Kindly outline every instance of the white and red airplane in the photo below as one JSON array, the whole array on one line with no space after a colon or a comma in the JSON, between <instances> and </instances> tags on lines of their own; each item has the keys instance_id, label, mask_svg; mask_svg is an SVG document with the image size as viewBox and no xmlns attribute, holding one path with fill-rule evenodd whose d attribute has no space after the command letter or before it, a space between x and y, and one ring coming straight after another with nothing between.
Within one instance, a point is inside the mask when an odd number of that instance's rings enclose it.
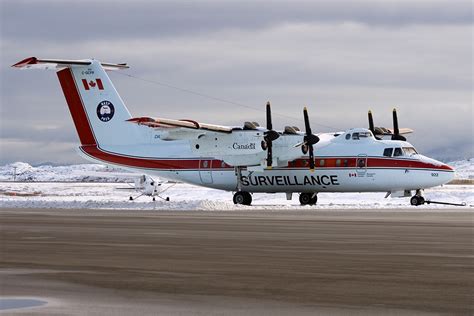
<instances>
[{"instance_id":1,"label":"white and red airplane","mask_svg":"<svg viewBox=\"0 0 474 316\"><path fill-rule=\"evenodd\" d=\"M287 199L291 199L293 193L299 193L300 204L316 204L318 192L384 192L395 197L408 197L415 191L410 201L413 206L425 203L421 193L423 189L442 185L453 179L454 171L450 166L419 154L402 134L411 133L411 129L399 129L395 109L393 113L394 130L374 126L372 116L369 111L369 128L354 128L344 132L312 134L307 109L303 110L305 126L304 133L295 127L285 127L284 131L278 132L272 128L270 104L267 104L267 125L265 129L254 122L246 122L243 127L232 127L201 123L191 120L179 120L145 117L132 117L107 74L105 70L119 70L130 68L125 64L102 63L94 59L76 60L54 60L31 57L16 63L13 67L25 69L52 69L56 71L81 143L80 151L87 159L97 162L117 166L141 173L212 188L235 192L233 202L250 206L254 192L275 193L287 193ZM381 136L390 136L392 140L384 140Z\"/></svg>"}]
</instances>

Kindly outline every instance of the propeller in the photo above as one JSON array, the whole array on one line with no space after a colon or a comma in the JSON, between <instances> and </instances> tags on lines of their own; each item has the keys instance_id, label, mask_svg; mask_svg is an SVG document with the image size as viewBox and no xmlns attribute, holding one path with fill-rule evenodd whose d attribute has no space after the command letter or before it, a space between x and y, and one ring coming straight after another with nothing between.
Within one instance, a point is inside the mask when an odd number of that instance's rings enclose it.
<instances>
[{"instance_id":1,"label":"propeller","mask_svg":"<svg viewBox=\"0 0 474 316\"><path fill-rule=\"evenodd\" d=\"M406 138L404 136L400 135L398 123L397 113L395 108L394 108L392 113L393 117L393 134L391 138L393 140L407 141L406 140Z\"/></svg>"},{"instance_id":2,"label":"propeller","mask_svg":"<svg viewBox=\"0 0 474 316\"><path fill-rule=\"evenodd\" d=\"M302 150L304 154L309 153L309 166L311 171L314 171L315 164L314 163L314 152L313 145L319 142L319 137L313 134L312 133L309 120L307 108L305 107L304 106L303 115L304 115L305 133L303 140L302 146Z\"/></svg>"},{"instance_id":3,"label":"propeller","mask_svg":"<svg viewBox=\"0 0 474 316\"><path fill-rule=\"evenodd\" d=\"M262 142L262 149L267 150L267 167L271 169L273 162L272 149L272 145L273 141L279 138L279 133L274 130L273 129L272 125L271 108L270 102L267 102L266 107L266 127L267 131L265 132L264 133L264 139Z\"/></svg>"}]
</instances>

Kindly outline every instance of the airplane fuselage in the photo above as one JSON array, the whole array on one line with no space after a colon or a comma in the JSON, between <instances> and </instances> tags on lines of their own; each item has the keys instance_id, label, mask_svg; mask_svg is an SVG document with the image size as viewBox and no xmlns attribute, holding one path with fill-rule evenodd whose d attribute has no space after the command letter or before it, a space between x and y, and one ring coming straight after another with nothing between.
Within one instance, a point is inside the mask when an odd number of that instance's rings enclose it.
<instances>
[{"instance_id":1,"label":"airplane fuselage","mask_svg":"<svg viewBox=\"0 0 474 316\"><path fill-rule=\"evenodd\" d=\"M380 140L370 137L353 139L352 134L368 131L364 129L353 129L336 135L330 134L320 135L322 141L315 145L315 169L313 173L308 169L309 162L306 156L290 161L287 165L270 169L244 168L241 173L240 184L243 190L250 192L287 192L383 192L424 189L444 184L453 178L454 170L445 164L416 153L407 153L413 147L410 143L402 141ZM129 146L110 146L103 148L96 146L81 146L81 152L89 159L164 178L222 190L237 191L238 181L235 169L221 160L211 157L196 157L192 152L188 141L164 141L154 135L159 132L151 131L148 144ZM346 140L348 134L352 135Z\"/></svg>"}]
</instances>

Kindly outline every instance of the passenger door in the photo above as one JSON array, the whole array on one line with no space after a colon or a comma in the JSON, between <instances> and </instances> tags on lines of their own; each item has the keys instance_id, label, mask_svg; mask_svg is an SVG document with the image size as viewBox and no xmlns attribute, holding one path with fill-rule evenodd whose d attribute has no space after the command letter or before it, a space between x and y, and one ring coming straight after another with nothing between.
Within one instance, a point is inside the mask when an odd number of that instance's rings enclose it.
<instances>
[{"instance_id":1,"label":"passenger door","mask_svg":"<svg viewBox=\"0 0 474 316\"><path fill-rule=\"evenodd\" d=\"M366 176L365 175L367 171L367 154L359 154L357 158L356 165L357 176L360 177Z\"/></svg>"},{"instance_id":2,"label":"passenger door","mask_svg":"<svg viewBox=\"0 0 474 316\"><path fill-rule=\"evenodd\" d=\"M199 171L201 182L204 184L211 184L213 183L212 172L212 160L208 159L202 159L204 160L200 160Z\"/></svg>"}]
</instances>

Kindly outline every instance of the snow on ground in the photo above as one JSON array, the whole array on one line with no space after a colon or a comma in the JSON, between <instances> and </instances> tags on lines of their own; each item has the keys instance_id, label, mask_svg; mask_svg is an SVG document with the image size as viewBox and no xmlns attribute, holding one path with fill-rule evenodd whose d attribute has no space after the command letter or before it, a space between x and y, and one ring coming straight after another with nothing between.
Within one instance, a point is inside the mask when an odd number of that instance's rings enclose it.
<instances>
[{"instance_id":1,"label":"snow on ground","mask_svg":"<svg viewBox=\"0 0 474 316\"><path fill-rule=\"evenodd\" d=\"M253 206L234 205L232 201L232 193L228 192L179 183L169 188L163 195L171 197L169 202L158 199L154 203L150 197L145 196L133 201L129 201L130 193L136 197L137 193L132 190L127 190L123 188L131 188L127 184L111 183L60 183L2 182L0 186L0 207L29 208L63 208L116 209L179 210L241 210L264 209L271 210L294 209L306 210L331 209L352 209L356 210L365 209L380 209L407 208L411 210L439 210L447 208L447 206L433 204L414 207L409 206L409 198L384 198L384 193L318 193L318 206L300 206L298 200L298 194L294 194L292 201L287 201L284 194L253 194ZM474 186L464 185L446 185L425 191L425 197L434 201L455 202L467 202L467 207L459 207L460 211L474 211Z\"/></svg>"},{"instance_id":2,"label":"snow on ground","mask_svg":"<svg viewBox=\"0 0 474 316\"><path fill-rule=\"evenodd\" d=\"M129 209L184 210L218 210L287 209L377 209L406 208L409 204L409 198L384 198L385 193L318 193L318 206L300 206L298 200L298 194L294 194L292 201L287 201L284 194L253 194L253 207L234 205L232 201L232 193L180 183L170 188L164 195L170 197L170 202L159 200L152 202L150 197L142 197L135 201L129 201L127 197L139 195L133 190L122 190L126 188L131 189L130 184L116 182L131 181L122 175L117 176L97 177L91 176L95 172L102 174L109 171L124 173L119 169L112 169L96 164L86 164L54 167L49 165L34 167L26 163L17 162L0 167L0 194L0 207L49 208L88 208ZM474 186L464 185L446 185L425 191L425 197L430 200L457 203L466 202L467 206L459 209L472 210L474 202ZM457 169L456 177L462 179L474 178L474 159L470 159L448 163ZM416 207L417 210L440 209L448 207L433 204ZM10 182L16 169L16 180L21 182ZM94 183L96 182L112 182L110 183ZM164 187L171 186L164 183Z\"/></svg>"}]
</instances>

